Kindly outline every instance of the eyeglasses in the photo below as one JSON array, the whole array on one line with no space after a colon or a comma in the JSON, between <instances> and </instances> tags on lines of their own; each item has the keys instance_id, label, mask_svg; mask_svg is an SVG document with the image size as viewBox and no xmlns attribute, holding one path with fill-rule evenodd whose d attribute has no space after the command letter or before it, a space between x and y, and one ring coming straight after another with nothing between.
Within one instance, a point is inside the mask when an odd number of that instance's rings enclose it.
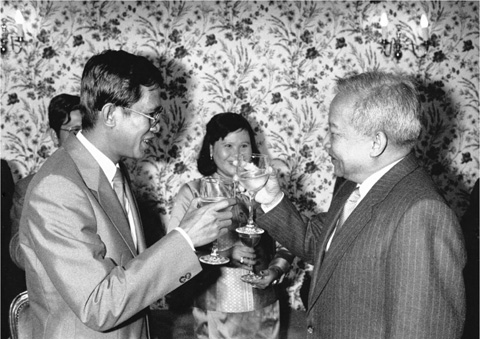
<instances>
[{"instance_id":1,"label":"eyeglasses","mask_svg":"<svg viewBox=\"0 0 480 339\"><path fill-rule=\"evenodd\" d=\"M66 132L75 134L75 135L82 130L82 128L78 126L73 126L75 127L65 128L60 128L61 131L66 131Z\"/></svg>"},{"instance_id":2,"label":"eyeglasses","mask_svg":"<svg viewBox=\"0 0 480 339\"><path fill-rule=\"evenodd\" d=\"M161 114L163 111L163 107L160 107L158 111L150 114L151 115L144 113L131 109L132 108L123 107L124 109L143 116L149 119L150 121L150 128L151 128L155 127L158 123L160 119Z\"/></svg>"}]
</instances>

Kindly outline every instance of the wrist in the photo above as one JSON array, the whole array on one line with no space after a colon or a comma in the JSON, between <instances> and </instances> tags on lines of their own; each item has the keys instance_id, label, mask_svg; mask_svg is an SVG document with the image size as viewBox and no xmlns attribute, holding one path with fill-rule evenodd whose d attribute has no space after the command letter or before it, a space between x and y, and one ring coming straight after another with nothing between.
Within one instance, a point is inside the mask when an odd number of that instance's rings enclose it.
<instances>
[{"instance_id":1,"label":"wrist","mask_svg":"<svg viewBox=\"0 0 480 339\"><path fill-rule=\"evenodd\" d=\"M276 272L276 277L279 278L284 273L282 269L279 267L275 265L271 265L273 266L269 266L268 269L274 271L272 272Z\"/></svg>"},{"instance_id":2,"label":"wrist","mask_svg":"<svg viewBox=\"0 0 480 339\"><path fill-rule=\"evenodd\" d=\"M272 285L276 285L279 283L282 276L284 272L283 271L280 267L273 265L274 266L269 266L268 269L273 272L275 272L276 275L273 281L272 280Z\"/></svg>"}]
</instances>

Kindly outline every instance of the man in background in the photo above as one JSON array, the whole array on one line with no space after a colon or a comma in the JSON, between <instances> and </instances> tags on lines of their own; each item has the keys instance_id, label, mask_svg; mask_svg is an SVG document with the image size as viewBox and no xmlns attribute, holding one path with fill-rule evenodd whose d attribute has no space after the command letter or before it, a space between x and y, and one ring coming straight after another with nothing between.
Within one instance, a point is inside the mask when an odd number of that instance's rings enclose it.
<instances>
[{"instance_id":1,"label":"man in background","mask_svg":"<svg viewBox=\"0 0 480 339\"><path fill-rule=\"evenodd\" d=\"M2 310L2 339L10 336L5 334L8 330L8 315L9 307L15 296L26 290L26 286L23 259L20 249L18 232L20 220L24 199L28 186L34 175L34 173L19 180L9 188L8 187L10 200L4 199L2 194ZM79 109L80 96L66 94L61 94L52 98L49 104L48 111L49 125L50 127L49 132L54 144L58 147L65 141L69 134L78 132L81 128L82 115ZM7 171L3 171L3 159L2 161L2 177L6 175ZM9 200L9 205L8 209L4 209L4 204ZM2 186L2 191L7 190L7 186ZM3 229L8 227L8 232L4 232ZM7 319L4 324L3 319ZM8 172L11 176L9 167ZM4 222L3 219L9 220Z\"/></svg>"},{"instance_id":2,"label":"man in background","mask_svg":"<svg viewBox=\"0 0 480 339\"><path fill-rule=\"evenodd\" d=\"M420 108L415 87L409 79L388 73L370 72L339 80L337 84L337 93L330 106L328 135L325 140L325 147L333 162L335 175L346 179L333 197L328 213L314 217L310 222L304 222L292 203L281 192L276 178L273 174L265 188L257 194L256 200L262 204L256 222L297 256L314 265L308 301L306 338L337 339L353 338L452 339L461 338L465 317L465 293L462 272L466 259L463 239L457 218L438 193L431 179L417 161L412 151L421 131Z\"/></svg>"},{"instance_id":3,"label":"man in background","mask_svg":"<svg viewBox=\"0 0 480 339\"><path fill-rule=\"evenodd\" d=\"M81 97L67 94L59 94L51 99L48 109L48 114L50 130L49 131L55 146L60 147L71 134L76 134L81 130L82 122L82 115L79 104ZM21 179L16 183L13 198L13 204L10 212L11 224L11 238L9 246L10 257L15 264L24 271L25 268L23 262L23 255L20 249L18 230L25 196L29 183L33 179L34 173Z\"/></svg>"}]
</instances>

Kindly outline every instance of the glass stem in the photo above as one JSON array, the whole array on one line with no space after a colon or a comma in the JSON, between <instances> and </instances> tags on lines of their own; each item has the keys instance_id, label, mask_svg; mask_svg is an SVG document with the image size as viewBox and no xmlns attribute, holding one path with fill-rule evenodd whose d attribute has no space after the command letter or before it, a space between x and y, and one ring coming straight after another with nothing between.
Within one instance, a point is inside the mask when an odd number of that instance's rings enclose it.
<instances>
[{"instance_id":1,"label":"glass stem","mask_svg":"<svg viewBox=\"0 0 480 339\"><path fill-rule=\"evenodd\" d=\"M217 251L218 253L218 242L216 239L212 244L212 250L211 255L216 257L218 255Z\"/></svg>"},{"instance_id":2,"label":"glass stem","mask_svg":"<svg viewBox=\"0 0 480 339\"><path fill-rule=\"evenodd\" d=\"M254 226L253 215L253 200L252 193L250 192L248 192L249 200L249 204L248 208L249 214L247 226L252 227Z\"/></svg>"}]
</instances>

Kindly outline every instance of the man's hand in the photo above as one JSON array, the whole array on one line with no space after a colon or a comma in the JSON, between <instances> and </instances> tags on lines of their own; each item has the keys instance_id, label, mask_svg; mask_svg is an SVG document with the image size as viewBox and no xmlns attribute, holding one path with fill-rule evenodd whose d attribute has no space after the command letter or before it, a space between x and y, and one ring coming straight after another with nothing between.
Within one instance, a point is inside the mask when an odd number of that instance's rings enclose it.
<instances>
[{"instance_id":1,"label":"man's hand","mask_svg":"<svg viewBox=\"0 0 480 339\"><path fill-rule=\"evenodd\" d=\"M232 221L231 219L233 215L230 206L236 205L236 199L232 198L225 199L214 203L209 204L197 209L199 198L197 198L192 200L189 208L179 225L189 236L195 247L201 246L209 243L218 238L220 230L231 225Z\"/></svg>"},{"instance_id":2,"label":"man's hand","mask_svg":"<svg viewBox=\"0 0 480 339\"><path fill-rule=\"evenodd\" d=\"M269 178L266 184L255 196L255 200L260 203L267 206L270 205L274 205L278 203L282 199L283 195L276 175L276 171L271 167L269 166L270 174Z\"/></svg>"}]
</instances>

